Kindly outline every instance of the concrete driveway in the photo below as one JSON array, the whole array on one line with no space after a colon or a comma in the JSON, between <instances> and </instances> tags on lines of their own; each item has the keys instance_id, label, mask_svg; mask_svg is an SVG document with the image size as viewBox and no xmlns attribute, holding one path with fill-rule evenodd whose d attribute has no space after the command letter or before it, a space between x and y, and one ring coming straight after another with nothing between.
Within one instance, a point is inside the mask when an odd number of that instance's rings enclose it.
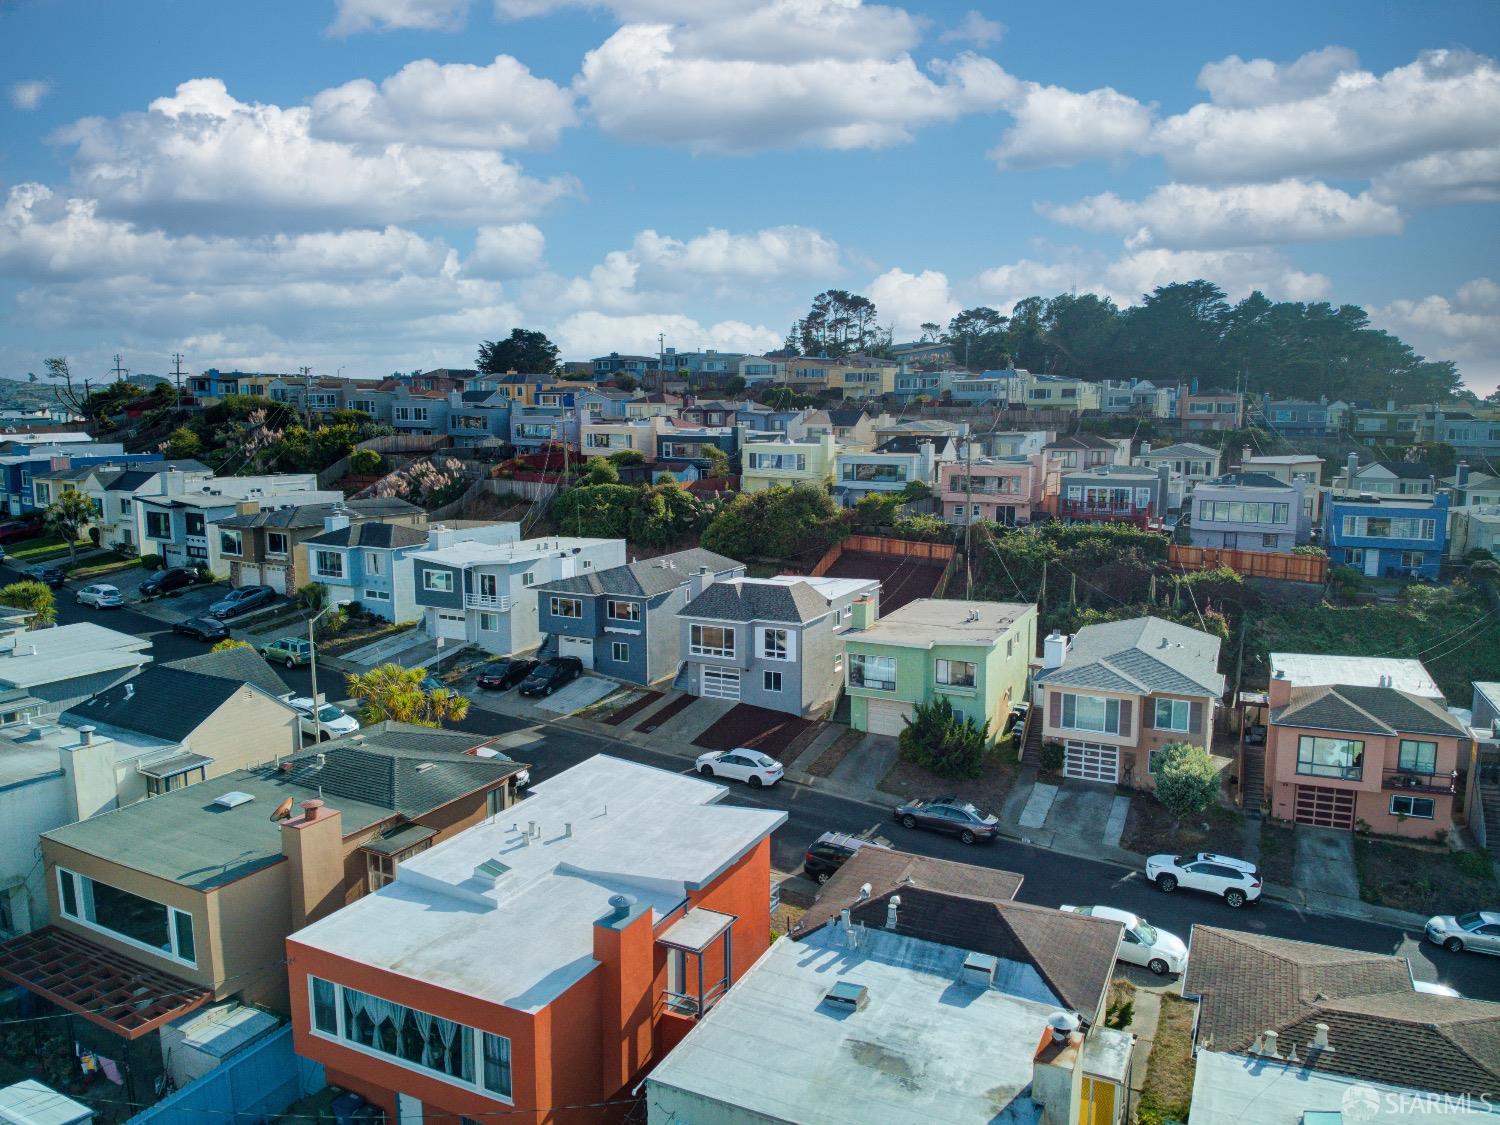
<instances>
[{"instance_id":1,"label":"concrete driveway","mask_svg":"<svg viewBox=\"0 0 1500 1125\"><path fill-rule=\"evenodd\" d=\"M620 688L618 682L585 675L552 694L536 701L535 706L541 710L562 715L570 715L596 703Z\"/></svg>"},{"instance_id":2,"label":"concrete driveway","mask_svg":"<svg viewBox=\"0 0 1500 1125\"><path fill-rule=\"evenodd\" d=\"M1359 887L1353 851L1353 834L1348 831L1299 825L1295 829L1294 879L1296 887L1305 892L1326 894L1359 899Z\"/></svg>"}]
</instances>

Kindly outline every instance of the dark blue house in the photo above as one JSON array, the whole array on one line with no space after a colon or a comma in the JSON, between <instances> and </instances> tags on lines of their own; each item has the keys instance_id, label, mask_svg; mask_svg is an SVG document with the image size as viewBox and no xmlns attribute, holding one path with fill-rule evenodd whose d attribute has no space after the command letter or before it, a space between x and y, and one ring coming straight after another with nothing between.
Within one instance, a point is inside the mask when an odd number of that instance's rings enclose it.
<instances>
[{"instance_id":1,"label":"dark blue house","mask_svg":"<svg viewBox=\"0 0 1500 1125\"><path fill-rule=\"evenodd\" d=\"M678 426L660 433L657 438L657 459L671 461L689 461L701 468L707 467L710 462L706 452L708 447L716 447L731 459L738 450L740 433L739 427L682 427Z\"/></svg>"},{"instance_id":2,"label":"dark blue house","mask_svg":"<svg viewBox=\"0 0 1500 1125\"><path fill-rule=\"evenodd\" d=\"M1350 566L1371 577L1438 579L1440 560L1447 546L1449 498L1445 493L1434 496L1399 496L1335 491L1329 494L1324 511L1324 544L1332 565Z\"/></svg>"},{"instance_id":3,"label":"dark blue house","mask_svg":"<svg viewBox=\"0 0 1500 1125\"><path fill-rule=\"evenodd\" d=\"M558 639L558 655L578 657L589 670L643 686L675 675L681 661L681 625L675 613L714 582L744 577L744 564L699 548L692 549L558 580L536 587L539 632Z\"/></svg>"}]
</instances>

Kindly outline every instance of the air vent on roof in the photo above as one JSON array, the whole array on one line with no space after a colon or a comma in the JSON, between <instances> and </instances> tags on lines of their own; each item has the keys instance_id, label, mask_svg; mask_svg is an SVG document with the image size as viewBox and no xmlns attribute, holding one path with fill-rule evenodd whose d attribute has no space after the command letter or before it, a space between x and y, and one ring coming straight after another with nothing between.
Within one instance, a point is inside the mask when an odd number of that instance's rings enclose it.
<instances>
[{"instance_id":1,"label":"air vent on roof","mask_svg":"<svg viewBox=\"0 0 1500 1125\"><path fill-rule=\"evenodd\" d=\"M824 996L824 1001L837 1009L851 1011L863 1010L868 1005L868 991L865 986L849 981L843 981L832 986Z\"/></svg>"},{"instance_id":2,"label":"air vent on roof","mask_svg":"<svg viewBox=\"0 0 1500 1125\"><path fill-rule=\"evenodd\" d=\"M993 985L999 959L992 955L975 952L968 952L962 965L961 980L984 989Z\"/></svg>"},{"instance_id":3,"label":"air vent on roof","mask_svg":"<svg viewBox=\"0 0 1500 1125\"><path fill-rule=\"evenodd\" d=\"M254 800L254 795L241 791L231 791L216 798L213 803L217 806L227 809L232 809L248 803Z\"/></svg>"},{"instance_id":4,"label":"air vent on roof","mask_svg":"<svg viewBox=\"0 0 1500 1125\"><path fill-rule=\"evenodd\" d=\"M426 771L434 768L435 763L429 762L422 762L415 767L420 772Z\"/></svg>"}]
</instances>

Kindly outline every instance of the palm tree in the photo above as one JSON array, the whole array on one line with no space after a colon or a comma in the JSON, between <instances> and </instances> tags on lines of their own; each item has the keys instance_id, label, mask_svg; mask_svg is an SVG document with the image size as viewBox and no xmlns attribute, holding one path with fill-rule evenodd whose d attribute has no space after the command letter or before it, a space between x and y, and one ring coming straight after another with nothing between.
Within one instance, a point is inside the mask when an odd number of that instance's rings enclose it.
<instances>
[{"instance_id":1,"label":"palm tree","mask_svg":"<svg viewBox=\"0 0 1500 1125\"><path fill-rule=\"evenodd\" d=\"M427 675L422 668L405 668L388 662L365 673L348 675L347 684L350 695L363 701L360 713L361 722L368 724L389 720L431 727L441 727L444 723L462 720L468 713L470 702L465 696L446 688L425 689L422 684Z\"/></svg>"}]
</instances>

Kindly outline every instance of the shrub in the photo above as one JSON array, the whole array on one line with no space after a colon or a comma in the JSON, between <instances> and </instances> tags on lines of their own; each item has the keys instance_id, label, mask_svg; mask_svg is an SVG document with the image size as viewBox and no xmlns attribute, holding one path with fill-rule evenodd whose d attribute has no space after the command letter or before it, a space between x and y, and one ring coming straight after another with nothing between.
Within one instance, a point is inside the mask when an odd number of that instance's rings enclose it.
<instances>
[{"instance_id":1,"label":"shrub","mask_svg":"<svg viewBox=\"0 0 1500 1125\"><path fill-rule=\"evenodd\" d=\"M211 652L217 653L240 648L254 649L249 642L231 637L223 639L215 643L211 648Z\"/></svg>"},{"instance_id":2,"label":"shrub","mask_svg":"<svg viewBox=\"0 0 1500 1125\"><path fill-rule=\"evenodd\" d=\"M1157 751L1155 796L1176 817L1180 818L1203 812L1215 803L1220 793L1219 772L1208 752L1202 747L1179 743L1169 743Z\"/></svg>"},{"instance_id":3,"label":"shrub","mask_svg":"<svg viewBox=\"0 0 1500 1125\"><path fill-rule=\"evenodd\" d=\"M894 523L893 530L898 539L928 542L938 542L951 541L953 537L953 529L936 515L921 515L897 519Z\"/></svg>"},{"instance_id":4,"label":"shrub","mask_svg":"<svg viewBox=\"0 0 1500 1125\"><path fill-rule=\"evenodd\" d=\"M839 508L825 490L812 485L801 484L793 487L776 487L755 493L741 493L734 498L703 532L700 544L705 548L728 557L743 559L751 557L788 558L816 550L823 550L848 532Z\"/></svg>"},{"instance_id":5,"label":"shrub","mask_svg":"<svg viewBox=\"0 0 1500 1125\"><path fill-rule=\"evenodd\" d=\"M633 449L618 450L608 456L608 461L617 466L628 466L644 464L645 459L642 453Z\"/></svg>"},{"instance_id":6,"label":"shrub","mask_svg":"<svg viewBox=\"0 0 1500 1125\"><path fill-rule=\"evenodd\" d=\"M1494 875L1492 857L1486 850L1466 850L1453 853L1453 862L1460 874L1468 878L1477 879L1490 879Z\"/></svg>"},{"instance_id":7,"label":"shrub","mask_svg":"<svg viewBox=\"0 0 1500 1125\"><path fill-rule=\"evenodd\" d=\"M161 555L154 553L140 555L138 559L138 564L141 568L151 571L162 568L162 560Z\"/></svg>"},{"instance_id":8,"label":"shrub","mask_svg":"<svg viewBox=\"0 0 1500 1125\"><path fill-rule=\"evenodd\" d=\"M306 610L314 612L323 608L327 601L328 591L326 587L317 583L308 583L297 589L296 596L298 604Z\"/></svg>"},{"instance_id":9,"label":"shrub","mask_svg":"<svg viewBox=\"0 0 1500 1125\"><path fill-rule=\"evenodd\" d=\"M93 545L97 547L101 542L101 531L99 527L91 525L88 529L88 536Z\"/></svg>"},{"instance_id":10,"label":"shrub","mask_svg":"<svg viewBox=\"0 0 1500 1125\"><path fill-rule=\"evenodd\" d=\"M985 755L989 748L988 722L978 727L970 719L958 717L947 698L940 697L929 703L917 704L899 738L901 754L904 759L944 777L952 778L977 777L981 771Z\"/></svg>"},{"instance_id":11,"label":"shrub","mask_svg":"<svg viewBox=\"0 0 1500 1125\"><path fill-rule=\"evenodd\" d=\"M381 471L384 464L382 456L374 450L365 448L357 448L348 456L350 473L361 475L371 475Z\"/></svg>"},{"instance_id":12,"label":"shrub","mask_svg":"<svg viewBox=\"0 0 1500 1125\"><path fill-rule=\"evenodd\" d=\"M616 465L601 457L591 457L586 464L586 477L587 483L594 485L615 484L620 482L620 475Z\"/></svg>"},{"instance_id":13,"label":"shrub","mask_svg":"<svg viewBox=\"0 0 1500 1125\"><path fill-rule=\"evenodd\" d=\"M1047 772L1059 772L1063 767L1065 759L1065 749L1062 744L1055 742L1046 742L1041 746L1040 757L1041 768Z\"/></svg>"},{"instance_id":14,"label":"shrub","mask_svg":"<svg viewBox=\"0 0 1500 1125\"><path fill-rule=\"evenodd\" d=\"M49 626L55 619L55 602L53 591L44 583L32 580L23 580L0 587L0 604L29 611L34 615L27 626L32 630Z\"/></svg>"}]
</instances>

